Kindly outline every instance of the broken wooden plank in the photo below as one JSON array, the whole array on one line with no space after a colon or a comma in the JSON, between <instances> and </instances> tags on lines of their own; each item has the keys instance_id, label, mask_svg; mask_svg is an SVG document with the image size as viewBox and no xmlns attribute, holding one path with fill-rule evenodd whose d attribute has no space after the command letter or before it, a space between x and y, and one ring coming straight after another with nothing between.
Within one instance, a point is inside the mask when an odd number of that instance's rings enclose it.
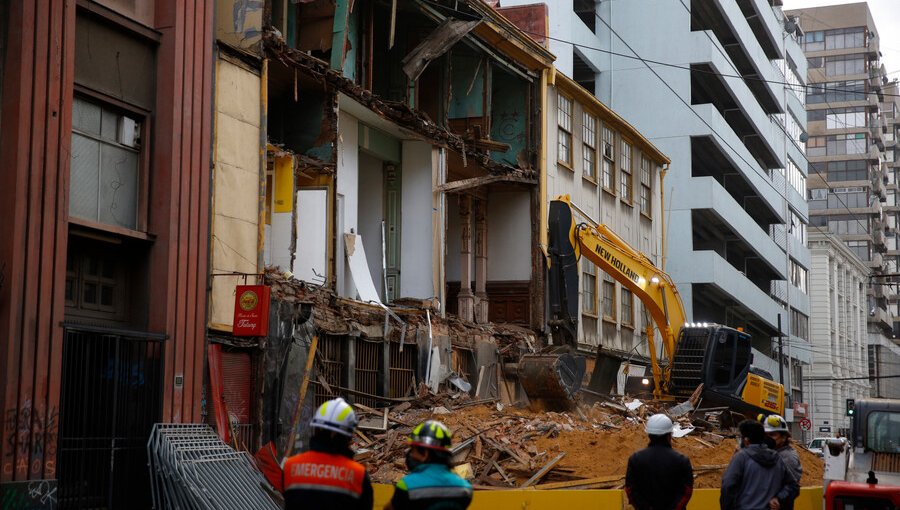
<instances>
[{"instance_id":1,"label":"broken wooden plank","mask_svg":"<svg viewBox=\"0 0 900 510\"><path fill-rule=\"evenodd\" d=\"M536 490L565 489L577 488L581 488L594 485L617 482L623 479L625 475L612 475L610 476L566 481L562 482L555 482L536 485L530 488Z\"/></svg>"},{"instance_id":2,"label":"broken wooden plank","mask_svg":"<svg viewBox=\"0 0 900 510\"><path fill-rule=\"evenodd\" d=\"M318 341L318 336L313 334L309 349L307 353L307 359L303 377L298 395L298 399L291 422L292 425L285 453L285 458L291 456L296 439L301 413L303 406L309 383L310 375L315 358Z\"/></svg>"},{"instance_id":3,"label":"broken wooden plank","mask_svg":"<svg viewBox=\"0 0 900 510\"><path fill-rule=\"evenodd\" d=\"M496 182L510 182L530 184L536 184L536 179L511 175L492 174L488 175L463 179L442 184L436 187L434 191L441 192L454 192L472 188Z\"/></svg>"},{"instance_id":4,"label":"broken wooden plank","mask_svg":"<svg viewBox=\"0 0 900 510\"><path fill-rule=\"evenodd\" d=\"M536 473L528 480L519 487L524 488L528 487L532 485L541 479L560 461L566 456L566 452L562 452L552 459L546 464Z\"/></svg>"},{"instance_id":5,"label":"broken wooden plank","mask_svg":"<svg viewBox=\"0 0 900 510\"><path fill-rule=\"evenodd\" d=\"M697 437L693 436L687 436L690 437L701 444L709 448L713 448L716 447L712 444Z\"/></svg>"}]
</instances>

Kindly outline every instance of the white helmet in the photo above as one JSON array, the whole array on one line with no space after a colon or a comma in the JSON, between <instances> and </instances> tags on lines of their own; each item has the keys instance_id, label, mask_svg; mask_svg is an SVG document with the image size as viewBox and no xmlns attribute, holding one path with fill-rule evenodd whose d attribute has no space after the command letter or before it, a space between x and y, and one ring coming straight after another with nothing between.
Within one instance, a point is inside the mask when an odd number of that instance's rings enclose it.
<instances>
[{"instance_id":1,"label":"white helmet","mask_svg":"<svg viewBox=\"0 0 900 510\"><path fill-rule=\"evenodd\" d=\"M319 407L311 421L311 427L323 429L335 432L349 437L352 436L358 423L358 420L352 407L340 397L326 402Z\"/></svg>"},{"instance_id":2,"label":"white helmet","mask_svg":"<svg viewBox=\"0 0 900 510\"><path fill-rule=\"evenodd\" d=\"M649 435L656 435L658 436L673 433L674 425L671 419L664 414L654 414L646 421L645 432Z\"/></svg>"},{"instance_id":3,"label":"white helmet","mask_svg":"<svg viewBox=\"0 0 900 510\"><path fill-rule=\"evenodd\" d=\"M786 421L781 416L777 415L768 415L763 421L765 433L778 432L789 433L788 427Z\"/></svg>"}]
</instances>

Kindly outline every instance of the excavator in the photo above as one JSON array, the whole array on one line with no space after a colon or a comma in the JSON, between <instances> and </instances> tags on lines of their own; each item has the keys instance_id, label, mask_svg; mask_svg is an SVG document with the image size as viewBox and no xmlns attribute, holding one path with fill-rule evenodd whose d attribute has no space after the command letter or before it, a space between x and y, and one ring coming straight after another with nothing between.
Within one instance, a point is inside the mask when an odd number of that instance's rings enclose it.
<instances>
[{"instance_id":1,"label":"excavator","mask_svg":"<svg viewBox=\"0 0 900 510\"><path fill-rule=\"evenodd\" d=\"M646 330L652 376L653 398L661 400L687 399L700 387L704 404L728 407L733 411L753 418L758 414L783 414L783 386L773 381L769 373L752 366L751 337L743 331L716 324L688 322L681 298L671 277L607 226L575 222L572 204L568 195L562 195L551 201L549 212L548 278L550 318L548 324L554 343L541 353L522 355L516 368L519 381L531 402L545 409L570 409L586 372L586 361L577 351L579 305L578 300L579 279L578 260L584 257L608 274L640 299L652 319ZM599 353L591 380L603 379L597 373L605 367L608 374L611 359L618 368L619 360ZM663 350L662 360L657 352L655 329L659 329Z\"/></svg>"}]
</instances>

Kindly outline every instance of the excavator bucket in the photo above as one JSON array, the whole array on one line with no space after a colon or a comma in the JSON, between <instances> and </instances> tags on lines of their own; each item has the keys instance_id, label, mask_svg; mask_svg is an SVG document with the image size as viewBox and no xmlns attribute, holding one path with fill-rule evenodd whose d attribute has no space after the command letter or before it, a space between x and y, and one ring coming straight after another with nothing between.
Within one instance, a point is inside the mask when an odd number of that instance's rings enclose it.
<instances>
[{"instance_id":1,"label":"excavator bucket","mask_svg":"<svg viewBox=\"0 0 900 510\"><path fill-rule=\"evenodd\" d=\"M517 371L518 379L529 399L533 408L552 411L561 411L573 409L575 403L574 396L580 389L586 368L585 357L567 352L556 353L527 354L520 358Z\"/></svg>"}]
</instances>

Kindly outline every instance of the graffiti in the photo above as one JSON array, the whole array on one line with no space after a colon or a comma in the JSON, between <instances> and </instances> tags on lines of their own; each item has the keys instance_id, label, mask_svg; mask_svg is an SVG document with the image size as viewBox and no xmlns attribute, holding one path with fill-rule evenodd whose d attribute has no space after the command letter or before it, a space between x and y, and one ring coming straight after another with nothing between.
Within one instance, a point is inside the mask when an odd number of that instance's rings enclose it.
<instances>
[{"instance_id":1,"label":"graffiti","mask_svg":"<svg viewBox=\"0 0 900 510\"><path fill-rule=\"evenodd\" d=\"M57 506L57 481L50 479L33 480L0 484L0 510L54 510Z\"/></svg>"},{"instance_id":2,"label":"graffiti","mask_svg":"<svg viewBox=\"0 0 900 510\"><path fill-rule=\"evenodd\" d=\"M57 445L59 417L58 409L54 406L45 412L39 408L33 407L31 400L25 400L21 407L8 409L4 412L3 423L3 440L6 446L3 461L3 474L9 474L13 473L13 462L15 462L15 470L19 472L37 474L41 472L42 467L46 469L49 476L55 474L55 462L49 461L45 463L44 458L55 458ZM32 459L30 467L28 458Z\"/></svg>"}]
</instances>

